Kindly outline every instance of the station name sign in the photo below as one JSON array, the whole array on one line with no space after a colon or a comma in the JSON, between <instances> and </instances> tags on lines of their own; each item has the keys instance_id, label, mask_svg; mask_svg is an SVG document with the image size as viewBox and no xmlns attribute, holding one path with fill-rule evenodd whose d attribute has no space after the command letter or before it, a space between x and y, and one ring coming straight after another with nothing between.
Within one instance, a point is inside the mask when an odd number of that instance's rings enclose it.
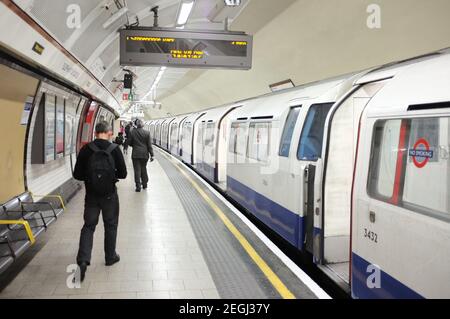
<instances>
[{"instance_id":1,"label":"station name sign","mask_svg":"<svg viewBox=\"0 0 450 319\"><path fill-rule=\"evenodd\" d=\"M242 69L247 70L251 68L252 62L252 37L243 33L227 32L215 32L211 31L205 32L178 30L147 29L124 29L120 31L120 64L123 66L165 66L176 67Z\"/></svg>"}]
</instances>

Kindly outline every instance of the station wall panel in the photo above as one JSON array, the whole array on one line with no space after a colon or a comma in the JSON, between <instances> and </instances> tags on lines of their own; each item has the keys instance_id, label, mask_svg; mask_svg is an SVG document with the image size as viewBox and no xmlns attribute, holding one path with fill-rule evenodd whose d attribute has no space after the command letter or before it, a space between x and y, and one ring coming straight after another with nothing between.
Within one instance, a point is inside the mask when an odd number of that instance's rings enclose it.
<instances>
[{"instance_id":1,"label":"station wall panel","mask_svg":"<svg viewBox=\"0 0 450 319\"><path fill-rule=\"evenodd\" d=\"M43 164L32 164L33 134L37 121L37 116L39 113L39 108L42 107L40 100L45 92L66 99L78 99L82 97L73 94L73 93L54 87L44 82L39 89L35 103L29 131L26 159L26 173L28 190L35 194L44 195L50 194L56 189L67 182L72 179L72 173L71 154L65 154L65 156L49 161ZM78 128L78 123L74 123L73 128L76 132Z\"/></svg>"},{"instance_id":2,"label":"station wall panel","mask_svg":"<svg viewBox=\"0 0 450 319\"><path fill-rule=\"evenodd\" d=\"M26 131L26 125L21 125L22 115L27 97L35 94L39 80L12 69L4 65L0 65L0 147L0 203L4 202L17 195L25 191L25 186L23 165L24 161L24 150Z\"/></svg>"}]
</instances>

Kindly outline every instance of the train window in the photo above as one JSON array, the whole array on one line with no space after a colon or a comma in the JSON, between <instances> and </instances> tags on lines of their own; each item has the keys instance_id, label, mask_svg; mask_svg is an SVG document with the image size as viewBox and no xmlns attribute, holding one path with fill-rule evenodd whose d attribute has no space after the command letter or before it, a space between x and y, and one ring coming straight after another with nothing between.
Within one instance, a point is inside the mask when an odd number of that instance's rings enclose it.
<instances>
[{"instance_id":1,"label":"train window","mask_svg":"<svg viewBox=\"0 0 450 319\"><path fill-rule=\"evenodd\" d=\"M230 138L229 145L229 152L232 153L236 153L237 137L237 128L238 130L239 123L233 123L231 126Z\"/></svg>"},{"instance_id":2,"label":"train window","mask_svg":"<svg viewBox=\"0 0 450 319\"><path fill-rule=\"evenodd\" d=\"M206 145L212 144L214 140L214 123L208 123L206 127L206 129L205 144Z\"/></svg>"},{"instance_id":3,"label":"train window","mask_svg":"<svg viewBox=\"0 0 450 319\"><path fill-rule=\"evenodd\" d=\"M203 122L199 124L198 129L197 143L200 145L202 145L204 141L204 136L206 132L206 124L207 123Z\"/></svg>"},{"instance_id":4,"label":"train window","mask_svg":"<svg viewBox=\"0 0 450 319\"><path fill-rule=\"evenodd\" d=\"M378 122L374 129L374 139L372 147L375 157L374 161L371 165L371 181L370 192L377 197L386 200L392 199L395 177L395 173L398 155L398 147L400 132L401 120L392 120L387 122Z\"/></svg>"},{"instance_id":5,"label":"train window","mask_svg":"<svg viewBox=\"0 0 450 319\"><path fill-rule=\"evenodd\" d=\"M430 146L435 155L437 155L429 159L429 162L438 162L438 154L439 150L436 146L438 145L439 125L440 120L437 118L426 118L424 119L413 119L411 122L411 134L409 142L409 149L413 149L415 141L421 138L426 139ZM409 156L409 162L411 163L413 162L413 158Z\"/></svg>"},{"instance_id":6,"label":"train window","mask_svg":"<svg viewBox=\"0 0 450 319\"><path fill-rule=\"evenodd\" d=\"M229 151L236 154L241 155L245 155L246 151L247 143L247 127L248 129L247 123L233 123L231 127L231 135L230 142L229 147L230 145Z\"/></svg>"},{"instance_id":7,"label":"train window","mask_svg":"<svg viewBox=\"0 0 450 319\"><path fill-rule=\"evenodd\" d=\"M258 122L256 123L251 123L249 129L248 147L247 152L247 157L261 162L267 162L269 155L269 149L271 122Z\"/></svg>"},{"instance_id":8,"label":"train window","mask_svg":"<svg viewBox=\"0 0 450 319\"><path fill-rule=\"evenodd\" d=\"M449 157L450 145L450 117L440 118L419 118L411 119L378 121L375 126L372 147L372 153L369 172L368 193L373 197L410 210L448 221L450 221L450 162Z\"/></svg>"},{"instance_id":9,"label":"train window","mask_svg":"<svg viewBox=\"0 0 450 319\"><path fill-rule=\"evenodd\" d=\"M321 104L315 104L311 106L308 112L303 128L300 140L297 154L297 158L300 160L315 161L321 156L325 121L333 103L323 103Z\"/></svg>"},{"instance_id":10,"label":"train window","mask_svg":"<svg viewBox=\"0 0 450 319\"><path fill-rule=\"evenodd\" d=\"M290 109L285 125L283 131L281 139L279 152L279 156L288 157L289 157L289 152L293 133L295 126L297 122L298 115L300 111L301 106L297 106L299 107L294 107Z\"/></svg>"},{"instance_id":11,"label":"train window","mask_svg":"<svg viewBox=\"0 0 450 319\"><path fill-rule=\"evenodd\" d=\"M172 146L177 144L178 142L177 138L178 134L178 125L177 123L173 123L171 126L171 134L170 138L171 144Z\"/></svg>"},{"instance_id":12,"label":"train window","mask_svg":"<svg viewBox=\"0 0 450 319\"><path fill-rule=\"evenodd\" d=\"M192 139L192 125L191 123L187 123L185 126L185 132L186 133L182 134L190 139Z\"/></svg>"}]
</instances>

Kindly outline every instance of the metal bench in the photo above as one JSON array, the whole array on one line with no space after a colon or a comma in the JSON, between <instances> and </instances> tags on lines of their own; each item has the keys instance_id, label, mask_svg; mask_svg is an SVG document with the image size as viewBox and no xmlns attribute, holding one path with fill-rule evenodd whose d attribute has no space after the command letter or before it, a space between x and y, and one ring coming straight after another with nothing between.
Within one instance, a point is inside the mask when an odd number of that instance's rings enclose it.
<instances>
[{"instance_id":1,"label":"metal bench","mask_svg":"<svg viewBox=\"0 0 450 319\"><path fill-rule=\"evenodd\" d=\"M0 274L4 271L35 242L35 238L44 232L58 217L65 209L64 202L61 196L57 195L51 195L41 196L42 199L46 197L56 199L59 205L48 201L35 201L31 193L26 192L1 205L0 212Z\"/></svg>"}]
</instances>

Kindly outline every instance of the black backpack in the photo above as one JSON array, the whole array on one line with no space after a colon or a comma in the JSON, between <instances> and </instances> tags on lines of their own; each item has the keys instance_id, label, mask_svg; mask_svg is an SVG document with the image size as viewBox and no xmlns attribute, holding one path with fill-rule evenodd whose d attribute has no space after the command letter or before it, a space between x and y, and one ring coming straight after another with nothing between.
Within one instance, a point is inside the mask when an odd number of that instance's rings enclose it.
<instances>
[{"instance_id":1,"label":"black backpack","mask_svg":"<svg viewBox=\"0 0 450 319\"><path fill-rule=\"evenodd\" d=\"M116 175L115 162L111 154L113 150L117 147L117 144L112 144L105 150L100 149L94 142L88 144L89 148L94 152L91 156L88 163L88 183L91 189L96 195L103 196L112 195L115 191L115 184L117 181Z\"/></svg>"}]
</instances>

